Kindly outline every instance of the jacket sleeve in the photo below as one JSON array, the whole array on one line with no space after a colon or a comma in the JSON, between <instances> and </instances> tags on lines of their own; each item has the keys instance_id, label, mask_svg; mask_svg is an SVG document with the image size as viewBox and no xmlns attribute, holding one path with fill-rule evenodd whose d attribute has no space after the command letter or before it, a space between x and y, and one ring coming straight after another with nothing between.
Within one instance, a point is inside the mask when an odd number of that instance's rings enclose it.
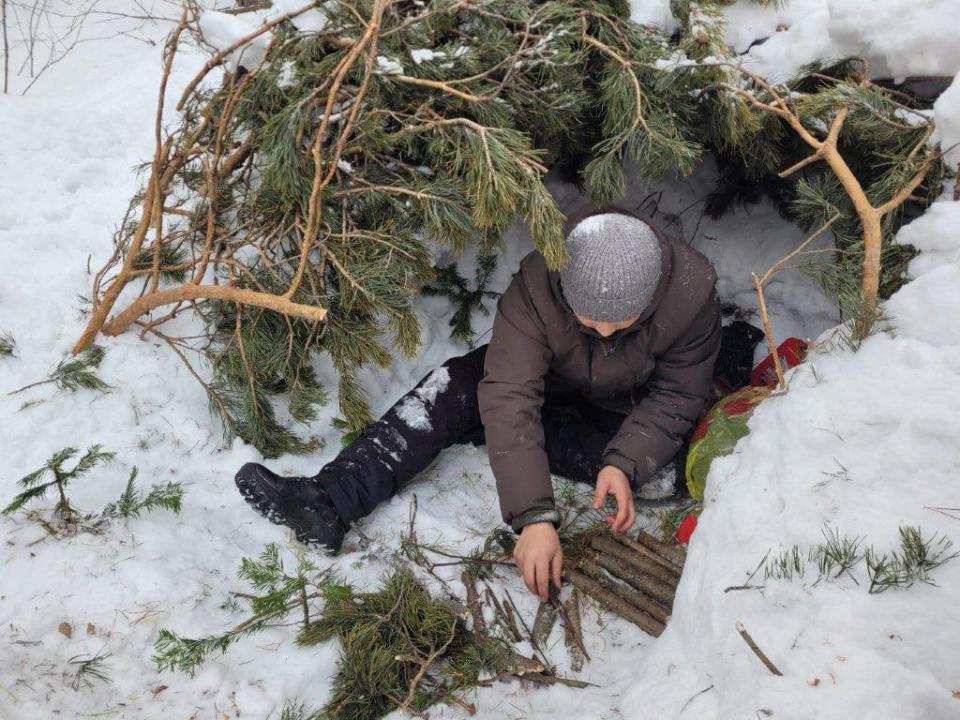
<instances>
[{"instance_id":1,"label":"jacket sleeve","mask_svg":"<svg viewBox=\"0 0 960 720\"><path fill-rule=\"evenodd\" d=\"M706 404L712 397L713 375L721 337L721 316L719 300L715 290L689 327L658 360L647 386L647 393L626 418L616 436L608 443L603 456L603 464L615 466L625 472L635 488L648 480L655 472L672 459L680 448L686 436L703 411Z\"/></svg>"},{"instance_id":2,"label":"jacket sleeve","mask_svg":"<svg viewBox=\"0 0 960 720\"><path fill-rule=\"evenodd\" d=\"M545 379L552 355L548 346L544 323L535 308L525 283L522 268L499 301L491 339L486 353L484 375L478 389L479 404L492 470L495 476L503 519L517 531L530 522L546 521L557 522L541 417Z\"/></svg>"}]
</instances>

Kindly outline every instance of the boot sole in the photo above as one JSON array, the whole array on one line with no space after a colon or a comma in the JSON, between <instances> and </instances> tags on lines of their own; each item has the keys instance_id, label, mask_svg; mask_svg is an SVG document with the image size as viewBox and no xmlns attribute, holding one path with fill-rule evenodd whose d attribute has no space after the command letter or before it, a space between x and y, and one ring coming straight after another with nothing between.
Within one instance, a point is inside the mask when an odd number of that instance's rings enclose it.
<instances>
[{"instance_id":1,"label":"boot sole","mask_svg":"<svg viewBox=\"0 0 960 720\"><path fill-rule=\"evenodd\" d=\"M246 463L235 475L235 484L246 502L260 515L272 523L278 525L287 525L280 513L279 509L259 487L260 482L264 477L260 472L259 467L253 463Z\"/></svg>"},{"instance_id":2,"label":"boot sole","mask_svg":"<svg viewBox=\"0 0 960 720\"><path fill-rule=\"evenodd\" d=\"M266 480L270 482L271 478L264 476L259 466L254 463L246 463L235 475L235 483L240 493L247 503L260 515L273 524L288 527L293 531L298 542L312 548L336 553L340 549L332 547L317 537L310 536L290 523L290 518L282 513L280 509L260 487L261 481Z\"/></svg>"}]
</instances>

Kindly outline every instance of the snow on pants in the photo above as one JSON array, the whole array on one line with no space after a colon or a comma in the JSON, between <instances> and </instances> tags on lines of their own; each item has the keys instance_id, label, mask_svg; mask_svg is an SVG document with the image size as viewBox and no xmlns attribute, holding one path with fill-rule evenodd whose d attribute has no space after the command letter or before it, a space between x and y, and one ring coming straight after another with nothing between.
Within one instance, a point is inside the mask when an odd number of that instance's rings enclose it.
<instances>
[{"instance_id":1,"label":"snow on pants","mask_svg":"<svg viewBox=\"0 0 960 720\"><path fill-rule=\"evenodd\" d=\"M477 388L482 378L486 345L464 355L449 359L426 377L320 471L318 479L326 488L342 519L348 524L369 514L380 503L392 497L432 462L443 449L455 444L484 445L484 431L478 405ZM573 392L552 392L548 382L541 415L550 470L553 474L577 481L593 484L599 471L603 450L619 429L625 416L599 407Z\"/></svg>"}]
</instances>

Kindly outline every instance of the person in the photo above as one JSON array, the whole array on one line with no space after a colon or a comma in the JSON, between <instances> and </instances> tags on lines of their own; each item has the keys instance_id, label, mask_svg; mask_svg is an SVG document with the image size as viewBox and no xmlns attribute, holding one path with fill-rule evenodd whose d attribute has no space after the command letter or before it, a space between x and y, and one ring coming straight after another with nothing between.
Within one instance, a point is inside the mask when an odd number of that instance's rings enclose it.
<instances>
[{"instance_id":1,"label":"person","mask_svg":"<svg viewBox=\"0 0 960 720\"><path fill-rule=\"evenodd\" d=\"M633 493L676 456L711 397L713 372L721 340L721 311L714 269L703 255L635 214L619 207L591 208L567 219L565 230L569 262L558 272L549 270L540 252L529 253L499 301L489 344L442 363L312 478L284 478L255 463L248 463L236 474L236 484L247 501L269 520L293 527L299 540L338 551L348 526L400 491L447 446L462 443L486 444L504 521L519 535L514 556L528 589L546 600L551 582L559 588L562 560L551 474L595 485L594 507L601 508L611 495L618 510L606 518L612 532L625 532L635 521Z\"/></svg>"}]
</instances>

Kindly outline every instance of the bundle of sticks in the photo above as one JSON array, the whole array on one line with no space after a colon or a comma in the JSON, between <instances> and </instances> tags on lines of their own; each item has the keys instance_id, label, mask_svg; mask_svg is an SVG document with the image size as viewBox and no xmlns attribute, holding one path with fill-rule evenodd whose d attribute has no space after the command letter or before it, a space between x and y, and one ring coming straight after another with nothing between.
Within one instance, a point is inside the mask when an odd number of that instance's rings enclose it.
<instances>
[{"instance_id":1,"label":"bundle of sticks","mask_svg":"<svg viewBox=\"0 0 960 720\"><path fill-rule=\"evenodd\" d=\"M635 624L650 635L657 637L662 633L671 614L675 591L683 566L686 553L682 547L663 543L641 530L636 539L606 532L594 535L589 540L589 546L565 568L565 574L575 587L598 602L606 609Z\"/></svg>"}]
</instances>

